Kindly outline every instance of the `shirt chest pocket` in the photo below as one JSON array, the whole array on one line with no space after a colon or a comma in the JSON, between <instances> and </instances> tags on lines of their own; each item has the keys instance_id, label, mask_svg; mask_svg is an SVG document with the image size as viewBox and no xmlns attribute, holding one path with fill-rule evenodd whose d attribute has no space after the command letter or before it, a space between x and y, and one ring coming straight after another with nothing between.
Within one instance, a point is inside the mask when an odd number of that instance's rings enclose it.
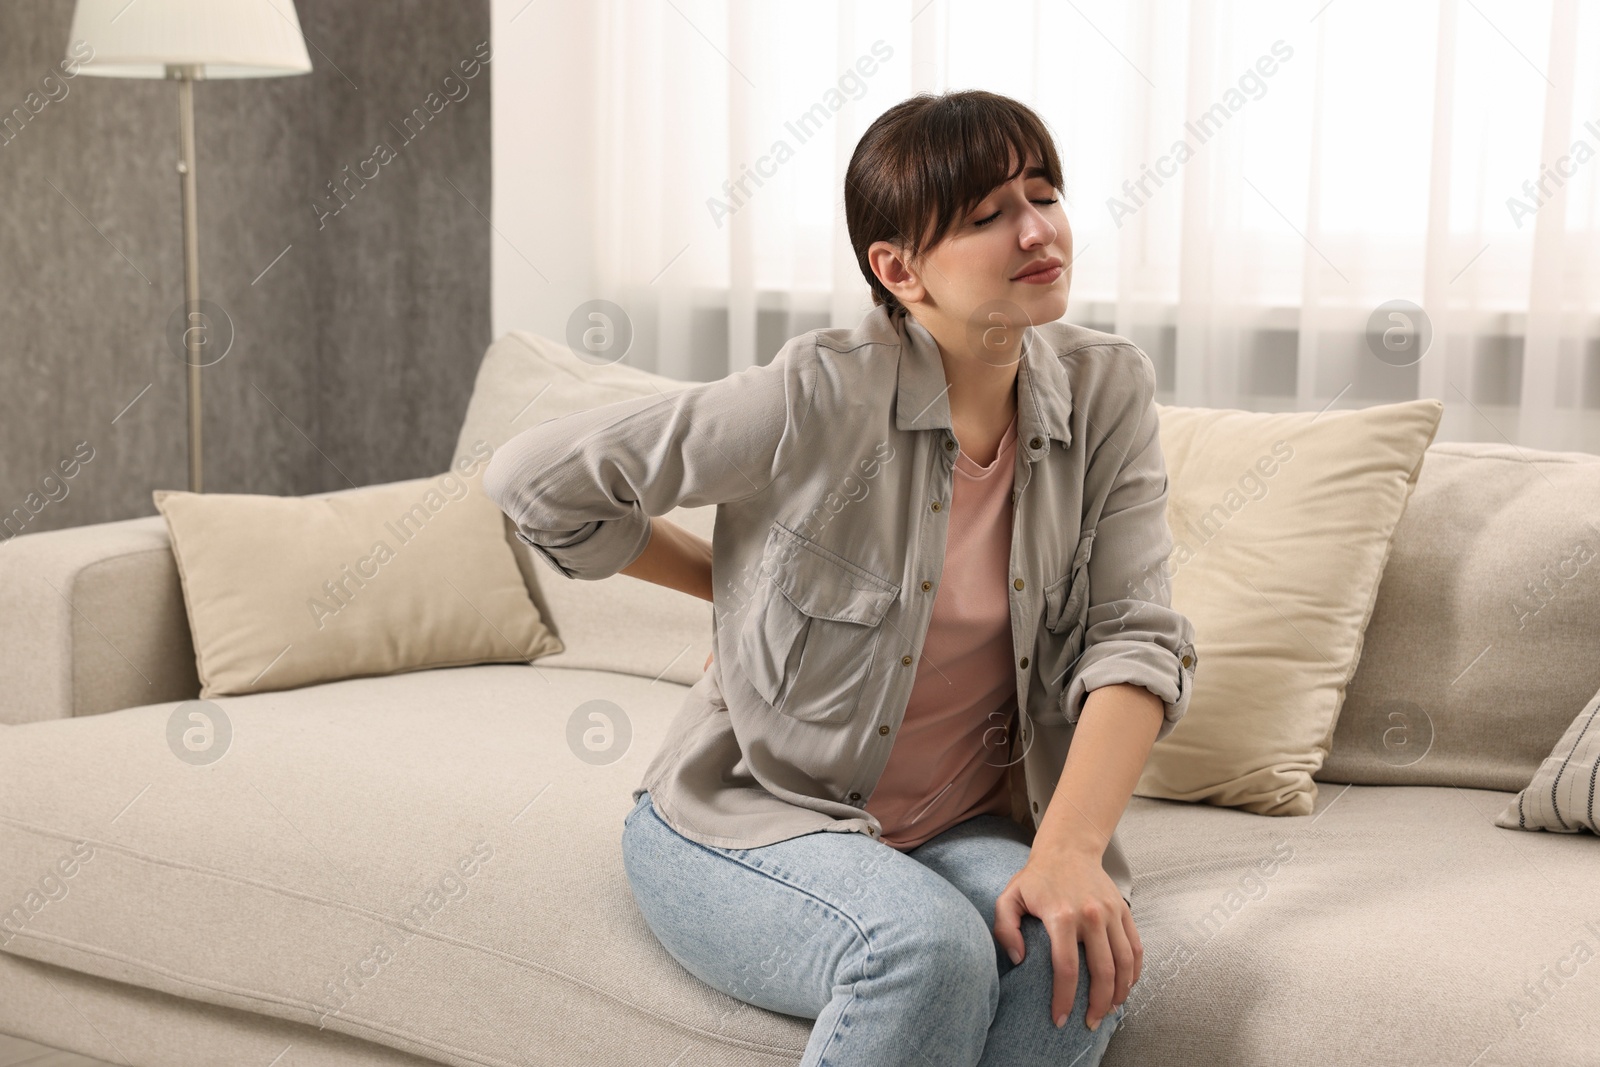
<instances>
[{"instance_id":1,"label":"shirt chest pocket","mask_svg":"<svg viewBox=\"0 0 1600 1067\"><path fill-rule=\"evenodd\" d=\"M796 719L815 722L845 722L855 714L876 660L884 616L901 589L777 523L769 533L762 569L737 641L740 664L752 685L773 708Z\"/></svg>"},{"instance_id":2,"label":"shirt chest pocket","mask_svg":"<svg viewBox=\"0 0 1600 1067\"><path fill-rule=\"evenodd\" d=\"M1040 666L1049 688L1062 686L1081 653L1089 603L1089 561L1096 530L1091 530L1081 536L1067 572L1044 589L1045 615L1039 644Z\"/></svg>"}]
</instances>

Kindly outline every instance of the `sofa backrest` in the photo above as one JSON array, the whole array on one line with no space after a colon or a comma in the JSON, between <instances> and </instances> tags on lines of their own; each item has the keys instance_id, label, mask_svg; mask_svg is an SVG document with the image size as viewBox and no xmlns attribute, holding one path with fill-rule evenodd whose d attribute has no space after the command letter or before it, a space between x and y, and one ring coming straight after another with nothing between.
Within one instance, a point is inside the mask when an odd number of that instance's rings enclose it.
<instances>
[{"instance_id":1,"label":"sofa backrest","mask_svg":"<svg viewBox=\"0 0 1600 1067\"><path fill-rule=\"evenodd\" d=\"M1335 729L1331 757L1313 778L1326 783L1444 785L1508 791L1520 791L1600 683L1600 455L1542 451L1497 444L1440 442L1427 449L1416 487L1394 536L1359 660Z\"/></svg>"},{"instance_id":2,"label":"sofa backrest","mask_svg":"<svg viewBox=\"0 0 1600 1067\"><path fill-rule=\"evenodd\" d=\"M1440 441L1427 449L1418 482L1396 532L1358 663L1335 729L1331 757L1314 776L1318 781L1369 784L1429 784L1518 791L1600 685L1600 657L1592 654L1600 616L1600 455ZM612 669L691 684L699 678L710 640L710 604L621 575L590 584L560 577L509 533L535 604L568 649L540 665ZM498 338L485 355L455 451L461 457L481 439L496 448L520 429L568 412L656 391L667 394L691 384L624 365L593 366L557 342L522 330ZM667 518L709 538L715 508L676 511Z\"/></svg>"}]
</instances>

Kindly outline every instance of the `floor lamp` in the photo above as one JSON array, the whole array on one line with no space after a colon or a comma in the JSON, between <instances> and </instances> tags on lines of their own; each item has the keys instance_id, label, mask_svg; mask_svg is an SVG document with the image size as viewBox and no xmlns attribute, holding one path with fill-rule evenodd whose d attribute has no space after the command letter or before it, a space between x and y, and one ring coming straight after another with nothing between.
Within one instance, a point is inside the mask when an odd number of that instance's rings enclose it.
<instances>
[{"instance_id":1,"label":"floor lamp","mask_svg":"<svg viewBox=\"0 0 1600 1067\"><path fill-rule=\"evenodd\" d=\"M182 336L188 377L189 490L202 492L201 409L201 373L206 330L200 304L193 82L207 79L269 77L308 73L312 70L293 0L77 0L69 41L68 60L78 64L82 75L162 79L178 81L180 159L177 164L182 202L185 296ZM89 45L90 57L82 61L79 41Z\"/></svg>"}]
</instances>

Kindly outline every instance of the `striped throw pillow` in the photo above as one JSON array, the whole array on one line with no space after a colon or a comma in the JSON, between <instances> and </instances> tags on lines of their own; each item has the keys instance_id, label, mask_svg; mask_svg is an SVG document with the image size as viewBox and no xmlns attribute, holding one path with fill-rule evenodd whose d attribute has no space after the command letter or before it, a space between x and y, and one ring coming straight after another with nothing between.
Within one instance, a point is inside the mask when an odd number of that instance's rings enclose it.
<instances>
[{"instance_id":1,"label":"striped throw pillow","mask_svg":"<svg viewBox=\"0 0 1600 1067\"><path fill-rule=\"evenodd\" d=\"M1600 692L1596 694L1569 726L1548 757L1542 761L1532 780L1495 820L1495 825L1504 828L1575 833L1585 829L1598 834L1596 799L1600 776Z\"/></svg>"}]
</instances>

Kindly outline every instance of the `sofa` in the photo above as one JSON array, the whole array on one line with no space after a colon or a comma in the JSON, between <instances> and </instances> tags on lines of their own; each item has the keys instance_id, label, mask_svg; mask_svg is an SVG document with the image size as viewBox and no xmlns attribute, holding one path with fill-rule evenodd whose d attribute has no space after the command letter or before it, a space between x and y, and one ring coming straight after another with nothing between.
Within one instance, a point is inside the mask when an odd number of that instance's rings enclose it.
<instances>
[{"instance_id":1,"label":"sofa","mask_svg":"<svg viewBox=\"0 0 1600 1067\"><path fill-rule=\"evenodd\" d=\"M140 1067L456 1065L781 1065L798 1063L811 1022L750 1007L695 980L655 941L632 902L618 847L631 793L690 683L642 661L635 670L596 669L612 619L666 591L621 577L608 597L553 596L551 572L525 571L529 594L567 650L549 661L439 668L218 698L234 733L228 757L200 768L172 758L167 735L174 713L200 691L168 527L159 515L16 537L0 547L0 844L0 913L30 898L29 918L0 941L0 1050L38 1045ZM1431 445L1395 538L1311 814L1283 818L1135 794L1120 826L1136 875L1134 909L1145 951L1143 975L1104 1063L1244 1067L1285 1063L1575 1067L1600 1063L1600 850L1592 836L1517 832L1493 824L1600 682L1600 571L1567 581L1527 645L1476 665L1475 688L1454 687L1478 638L1466 622L1503 609L1506 596L1486 575L1520 583L1560 555L1537 502L1558 470L1600 486L1600 456L1442 442ZM612 760L574 759L572 709L597 699L619 709L630 733ZM497 387L480 368L480 394Z\"/></svg>"}]
</instances>

